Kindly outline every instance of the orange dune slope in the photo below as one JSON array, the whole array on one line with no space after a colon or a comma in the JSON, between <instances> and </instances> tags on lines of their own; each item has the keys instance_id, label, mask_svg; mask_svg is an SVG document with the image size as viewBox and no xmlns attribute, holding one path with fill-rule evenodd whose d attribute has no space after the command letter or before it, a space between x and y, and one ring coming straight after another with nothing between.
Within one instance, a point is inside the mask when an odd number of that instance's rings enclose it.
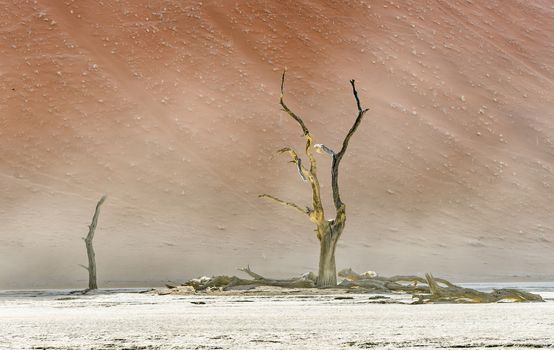
<instances>
[{"instance_id":1,"label":"orange dune slope","mask_svg":"<svg viewBox=\"0 0 554 350\"><path fill-rule=\"evenodd\" d=\"M431 272L458 280L554 279L554 195L554 7L551 1L379 1L215 1L137 0L103 1L8 0L0 3L0 288L84 286L87 274L76 265L87 261L83 241L96 202L104 192L109 196L101 214L95 241L100 286L147 285L204 274L235 273L235 268L248 264L266 275L284 276L317 269L318 243L310 223L294 211L257 198L263 192L302 204L310 203L310 190L286 159L274 153L284 145L302 149L301 130L278 108L279 82L282 67L288 67L286 98L290 107L304 118L317 142L336 149L357 115L348 80L356 79L362 104L371 109L353 139L341 168L341 189L349 219L337 253L337 266L376 270L383 274ZM318 157L323 191L330 200L329 158Z\"/></svg>"}]
</instances>

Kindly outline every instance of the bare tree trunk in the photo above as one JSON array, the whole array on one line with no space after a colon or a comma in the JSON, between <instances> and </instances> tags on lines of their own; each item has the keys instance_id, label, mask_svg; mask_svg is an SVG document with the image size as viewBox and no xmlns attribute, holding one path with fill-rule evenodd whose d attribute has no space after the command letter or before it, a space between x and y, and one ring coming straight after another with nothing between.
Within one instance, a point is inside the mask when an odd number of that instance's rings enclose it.
<instances>
[{"instance_id":1,"label":"bare tree trunk","mask_svg":"<svg viewBox=\"0 0 554 350\"><path fill-rule=\"evenodd\" d=\"M322 288L329 287L333 287L337 285L337 279L335 259L335 252L337 240L333 238L333 233L328 229L328 233L324 235L320 241L320 250L319 267L317 283L317 287Z\"/></svg>"},{"instance_id":2,"label":"bare tree trunk","mask_svg":"<svg viewBox=\"0 0 554 350\"><path fill-rule=\"evenodd\" d=\"M96 206L95 212L93 216L91 224L89 226L89 231L86 238L84 238L85 243L87 251L88 261L88 266L80 265L88 271L89 277L88 290L94 290L98 288L97 283L96 269L95 254L93 246L93 240L97 223L98 218L100 211L100 207L106 199L105 194L98 202Z\"/></svg>"},{"instance_id":3,"label":"bare tree trunk","mask_svg":"<svg viewBox=\"0 0 554 350\"><path fill-rule=\"evenodd\" d=\"M88 285L88 289L91 290L97 289L96 263L95 262L95 253L93 247L92 240L85 240L86 248L87 248L88 262L89 281Z\"/></svg>"}]
</instances>

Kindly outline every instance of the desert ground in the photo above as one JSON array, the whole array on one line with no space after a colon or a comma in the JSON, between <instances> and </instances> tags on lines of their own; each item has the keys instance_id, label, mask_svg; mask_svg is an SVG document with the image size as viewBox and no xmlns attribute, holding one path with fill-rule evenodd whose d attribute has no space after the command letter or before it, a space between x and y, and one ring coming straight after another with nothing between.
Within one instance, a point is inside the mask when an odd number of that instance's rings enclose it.
<instances>
[{"instance_id":1,"label":"desert ground","mask_svg":"<svg viewBox=\"0 0 554 350\"><path fill-rule=\"evenodd\" d=\"M377 299L377 295L360 294L259 296L246 294L230 296L191 295L185 296L142 294L137 290L103 290L94 295L70 295L68 290L50 290L18 292L0 292L0 349L250 349L399 349L514 348L525 349L554 347L554 284L527 283L515 285L520 288L541 294L547 302L526 304L506 303L479 305L457 305L445 304L421 305L384 304L384 302L407 302L406 296L386 295L386 299ZM491 284L474 284L470 287L485 290L506 285Z\"/></svg>"}]
</instances>

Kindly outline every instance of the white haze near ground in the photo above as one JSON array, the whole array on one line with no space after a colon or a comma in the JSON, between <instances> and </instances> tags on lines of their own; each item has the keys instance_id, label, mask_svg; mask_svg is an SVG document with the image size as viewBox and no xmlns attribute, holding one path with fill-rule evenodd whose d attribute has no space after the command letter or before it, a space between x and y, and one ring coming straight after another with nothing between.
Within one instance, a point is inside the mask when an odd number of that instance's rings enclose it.
<instances>
[{"instance_id":1,"label":"white haze near ground","mask_svg":"<svg viewBox=\"0 0 554 350\"><path fill-rule=\"evenodd\" d=\"M372 304L368 294L351 294L352 299L341 300L331 296L220 296L163 296L140 294L135 291L113 290L96 295L84 296L69 295L68 291L0 292L0 349L237 349L299 349L418 348L554 348L554 284L519 285L532 292L539 292L547 301L543 303L507 303L472 305L437 304L431 305ZM389 295L393 299L407 302L406 297ZM472 287L488 289L491 285L473 285Z\"/></svg>"}]
</instances>

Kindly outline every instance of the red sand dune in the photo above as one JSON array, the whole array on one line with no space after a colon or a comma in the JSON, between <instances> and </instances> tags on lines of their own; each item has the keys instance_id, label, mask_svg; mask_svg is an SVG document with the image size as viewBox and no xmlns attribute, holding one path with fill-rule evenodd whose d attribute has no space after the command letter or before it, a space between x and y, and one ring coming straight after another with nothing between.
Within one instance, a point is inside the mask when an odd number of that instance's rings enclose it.
<instances>
[{"instance_id":1,"label":"red sand dune","mask_svg":"<svg viewBox=\"0 0 554 350\"><path fill-rule=\"evenodd\" d=\"M156 284L163 280L179 280L201 274L234 273L236 267L249 264L262 273L279 277L317 269L318 244L310 222L289 209L256 198L266 192L302 204L309 204L309 189L285 158L273 152L286 145L302 148L301 130L278 107L279 76L284 66L288 68L286 98L290 107L304 117L317 141L336 149L355 118L356 109L348 81L355 77L363 105L372 108L354 138L342 165L341 186L349 220L337 253L337 266L376 270L384 274L430 272L458 280L554 279L554 219L553 213L554 159L554 4L550 1L313 1L136 1L13 0L0 3L0 288L84 286L87 274L76 265L87 261L83 241L96 202L103 193L110 195L101 214L95 242L100 286ZM319 156L323 191L329 192L329 160Z\"/></svg>"}]
</instances>

